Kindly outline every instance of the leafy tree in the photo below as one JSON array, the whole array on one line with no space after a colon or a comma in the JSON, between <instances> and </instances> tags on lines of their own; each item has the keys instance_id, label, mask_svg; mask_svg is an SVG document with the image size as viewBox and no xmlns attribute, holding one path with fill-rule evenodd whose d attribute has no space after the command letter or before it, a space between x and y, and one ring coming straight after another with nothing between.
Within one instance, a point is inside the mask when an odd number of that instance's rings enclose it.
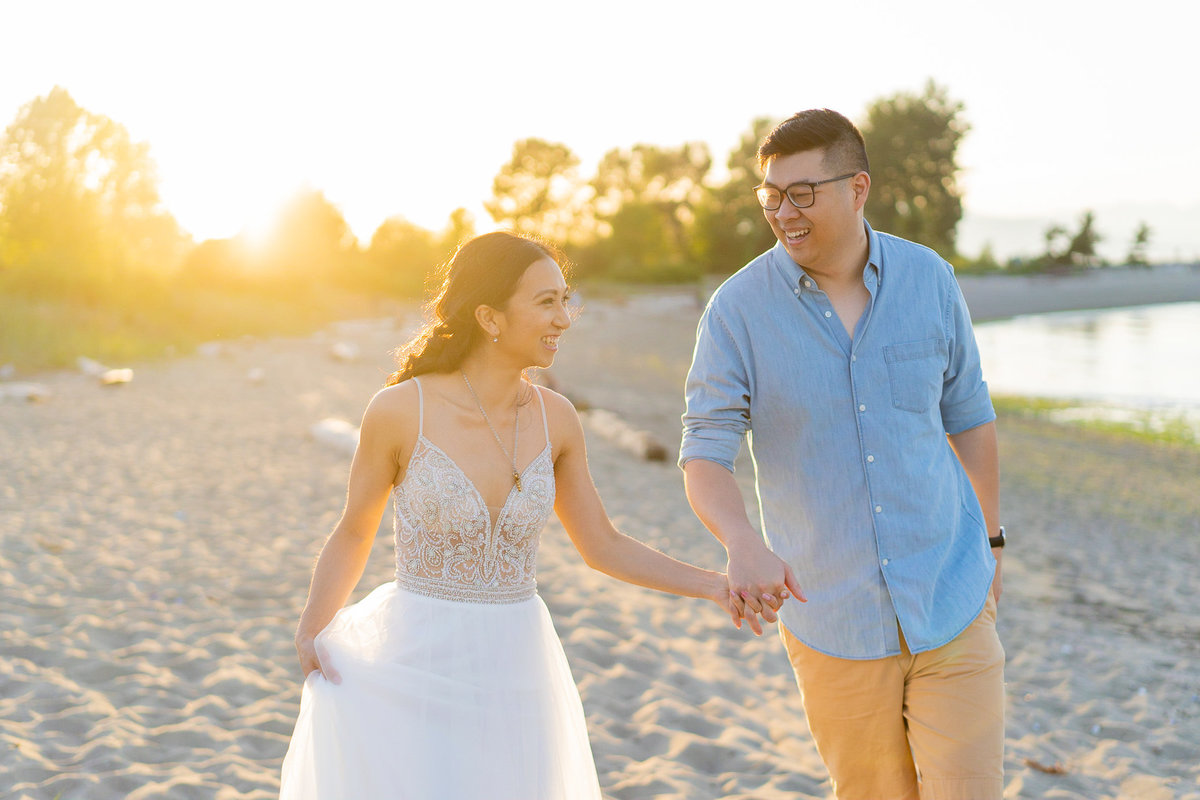
<instances>
[{"instance_id":1,"label":"leafy tree","mask_svg":"<svg viewBox=\"0 0 1200 800\"><path fill-rule=\"evenodd\" d=\"M1065 227L1059 224L1055 224L1044 231L1044 253L1035 261L1040 268L1063 270L1071 263L1068 255L1070 234Z\"/></svg>"},{"instance_id":2,"label":"leafy tree","mask_svg":"<svg viewBox=\"0 0 1200 800\"><path fill-rule=\"evenodd\" d=\"M503 166L493 181L493 199L483 203L494 221L510 226L515 231L543 237L557 244L565 245L577 234L575 228L582 201L581 192L582 187L577 174L579 160L567 146L535 138L528 138L515 143L510 161Z\"/></svg>"},{"instance_id":3,"label":"leafy tree","mask_svg":"<svg viewBox=\"0 0 1200 800\"><path fill-rule=\"evenodd\" d=\"M643 201L631 201L625 203L607 219L613 233L598 238L579 254L578 263L579 273L586 275L602 275L616 280L635 282L672 282L696 277L691 262L679 253L674 232L661 207Z\"/></svg>"},{"instance_id":4,"label":"leafy tree","mask_svg":"<svg viewBox=\"0 0 1200 800\"><path fill-rule=\"evenodd\" d=\"M1152 233L1151 229L1146 222L1142 221L1135 230L1133 239L1126 257L1126 263L1132 266L1149 266L1147 251L1149 247Z\"/></svg>"},{"instance_id":5,"label":"leafy tree","mask_svg":"<svg viewBox=\"0 0 1200 800\"><path fill-rule=\"evenodd\" d=\"M346 279L345 271L352 267L358 252L357 241L339 209L318 190L305 189L296 193L281 209L257 258L257 266L267 276L288 281L314 281L318 283L331 279Z\"/></svg>"},{"instance_id":6,"label":"leafy tree","mask_svg":"<svg viewBox=\"0 0 1200 800\"><path fill-rule=\"evenodd\" d=\"M618 271L623 278L645 277L660 280L666 275L687 272L693 262L689 235L695 215L694 208L703 196L703 181L711 165L711 157L705 143L691 142L674 149L639 143L629 150L614 149L604 155L591 182L595 195L596 213L606 233L601 246L603 271Z\"/></svg>"},{"instance_id":7,"label":"leafy tree","mask_svg":"<svg viewBox=\"0 0 1200 800\"><path fill-rule=\"evenodd\" d=\"M474 218L465 208L457 208L450 214L446 227L440 232L433 232L398 216L387 219L375 230L365 254L367 276L365 288L407 297L419 297L428 292L439 268L448 261L460 244L475 235Z\"/></svg>"},{"instance_id":8,"label":"leafy tree","mask_svg":"<svg viewBox=\"0 0 1200 800\"><path fill-rule=\"evenodd\" d=\"M984 243L978 255L974 258L968 258L959 254L958 258L952 262L956 272L960 274L969 273L981 273L998 272L1004 268L996 257L992 243L989 241Z\"/></svg>"},{"instance_id":9,"label":"leafy tree","mask_svg":"<svg viewBox=\"0 0 1200 800\"><path fill-rule=\"evenodd\" d=\"M185 257L179 275L181 283L189 287L217 288L226 291L245 288L251 284L256 276L250 266L250 255L244 239L240 237L204 240L191 249Z\"/></svg>"},{"instance_id":10,"label":"leafy tree","mask_svg":"<svg viewBox=\"0 0 1200 800\"><path fill-rule=\"evenodd\" d=\"M1095 214L1090 210L1086 210L1081 218L1079 230L1072 236L1068 246L1067 256L1070 261L1086 266L1095 266L1101 263L1096 250L1096 246L1103 238L1095 229Z\"/></svg>"},{"instance_id":11,"label":"leafy tree","mask_svg":"<svg viewBox=\"0 0 1200 800\"><path fill-rule=\"evenodd\" d=\"M762 179L757 157L757 147L777 122L769 118L761 117L755 119L727 159L728 177L724 183L706 190L697 207L693 238L693 249L704 271L714 273L731 273L774 245L775 239L752 190Z\"/></svg>"},{"instance_id":12,"label":"leafy tree","mask_svg":"<svg viewBox=\"0 0 1200 800\"><path fill-rule=\"evenodd\" d=\"M425 279L435 266L447 256L446 248L435 234L400 217L392 217L382 223L373 235L366 254L375 287L392 293L410 296L421 296Z\"/></svg>"},{"instance_id":13,"label":"leafy tree","mask_svg":"<svg viewBox=\"0 0 1200 800\"><path fill-rule=\"evenodd\" d=\"M866 121L861 127L871 164L872 185L865 214L873 227L927 245L949 259L956 255L956 227L962 216L961 192L957 184L957 148L970 126L962 119L963 103L949 99L946 89L930 80L920 95L902 92L876 101L869 107Z\"/></svg>"},{"instance_id":14,"label":"leafy tree","mask_svg":"<svg viewBox=\"0 0 1200 800\"><path fill-rule=\"evenodd\" d=\"M591 183L596 192L596 201L604 213L612 214L624 202L671 203L689 207L697 201L703 180L711 166L711 158L707 146L701 142L690 142L673 149L649 144L637 144L628 150L614 149L605 154L598 165L596 176Z\"/></svg>"},{"instance_id":15,"label":"leafy tree","mask_svg":"<svg viewBox=\"0 0 1200 800\"><path fill-rule=\"evenodd\" d=\"M464 208L455 208L451 214L447 225L441 237L441 248L448 253L454 252L462 243L476 235L475 222L473 216Z\"/></svg>"},{"instance_id":16,"label":"leafy tree","mask_svg":"<svg viewBox=\"0 0 1200 800\"><path fill-rule=\"evenodd\" d=\"M1054 271L1060 271L1076 267L1087 267L1096 266L1101 263L1096 251L1096 246L1103 239L1095 229L1095 217L1093 211L1087 210L1081 216L1078 230L1074 234L1062 225L1053 225L1044 232L1045 253L1034 262L1037 266Z\"/></svg>"},{"instance_id":17,"label":"leafy tree","mask_svg":"<svg viewBox=\"0 0 1200 800\"><path fill-rule=\"evenodd\" d=\"M176 267L188 242L172 216L163 207L158 193L156 169L146 144L134 142L125 128L107 117L80 108L65 89L59 87L23 106L0 140L0 260L21 284L33 292L80 296L95 300L120 290L122 279L166 272Z\"/></svg>"}]
</instances>

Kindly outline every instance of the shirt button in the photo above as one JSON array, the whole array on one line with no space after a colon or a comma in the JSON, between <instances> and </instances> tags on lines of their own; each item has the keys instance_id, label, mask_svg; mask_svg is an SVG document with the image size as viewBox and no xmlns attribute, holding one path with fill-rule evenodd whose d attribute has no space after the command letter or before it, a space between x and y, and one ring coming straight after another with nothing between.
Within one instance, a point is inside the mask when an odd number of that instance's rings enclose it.
<instances>
[{"instance_id":1,"label":"shirt button","mask_svg":"<svg viewBox=\"0 0 1200 800\"><path fill-rule=\"evenodd\" d=\"M889 559L885 558L881 562L883 566L887 566L889 563Z\"/></svg>"},{"instance_id":2,"label":"shirt button","mask_svg":"<svg viewBox=\"0 0 1200 800\"><path fill-rule=\"evenodd\" d=\"M794 295L799 297L800 293L799 289L794 289Z\"/></svg>"},{"instance_id":3,"label":"shirt button","mask_svg":"<svg viewBox=\"0 0 1200 800\"><path fill-rule=\"evenodd\" d=\"M804 285L807 289L812 287L812 282L808 280L804 280Z\"/></svg>"},{"instance_id":4,"label":"shirt button","mask_svg":"<svg viewBox=\"0 0 1200 800\"><path fill-rule=\"evenodd\" d=\"M866 461L867 459L868 463L873 463L875 459L873 455L868 455Z\"/></svg>"},{"instance_id":5,"label":"shirt button","mask_svg":"<svg viewBox=\"0 0 1200 800\"><path fill-rule=\"evenodd\" d=\"M858 408L859 411L865 411L866 408L865 404L860 404Z\"/></svg>"},{"instance_id":6,"label":"shirt button","mask_svg":"<svg viewBox=\"0 0 1200 800\"><path fill-rule=\"evenodd\" d=\"M882 508L880 505L876 505L874 509L876 513L880 513L882 512Z\"/></svg>"},{"instance_id":7,"label":"shirt button","mask_svg":"<svg viewBox=\"0 0 1200 800\"><path fill-rule=\"evenodd\" d=\"M832 316L832 312L830 311L826 311L825 310L824 315L826 318L830 318Z\"/></svg>"},{"instance_id":8,"label":"shirt button","mask_svg":"<svg viewBox=\"0 0 1200 800\"><path fill-rule=\"evenodd\" d=\"M852 353L851 360L852 362L856 362L856 355L853 355Z\"/></svg>"}]
</instances>

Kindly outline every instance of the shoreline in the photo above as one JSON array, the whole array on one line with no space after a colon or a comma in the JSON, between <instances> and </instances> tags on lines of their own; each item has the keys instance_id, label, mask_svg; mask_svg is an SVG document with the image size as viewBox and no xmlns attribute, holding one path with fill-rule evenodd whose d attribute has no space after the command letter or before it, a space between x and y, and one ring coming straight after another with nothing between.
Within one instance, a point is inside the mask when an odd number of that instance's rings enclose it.
<instances>
[{"instance_id":1,"label":"shoreline","mask_svg":"<svg viewBox=\"0 0 1200 800\"><path fill-rule=\"evenodd\" d=\"M957 278L975 323L994 321L1030 314L1111 309L1177 302L1200 301L1200 264L1167 264L1144 268L1110 267L1062 275L958 275ZM688 304L689 298L701 308L725 276L707 276L695 284L635 284L581 283L577 293L622 305L632 298L658 298L667 303ZM414 298L391 298L380 302L394 310L392 318L419 318L422 302ZM23 381L70 367L21 369L11 364L0 364L0 385L18 374ZM252 340L276 338L283 333L218 339L198 345L195 349ZM135 363L158 363L178 357L176 345L165 344L161 356L129 360ZM338 322L332 322L317 331L336 328ZM97 357L97 352L81 352L78 356Z\"/></svg>"},{"instance_id":2,"label":"shoreline","mask_svg":"<svg viewBox=\"0 0 1200 800\"><path fill-rule=\"evenodd\" d=\"M961 275L957 278L975 323L1031 314L1110 309L1167 303L1200 301L1200 265L1158 265L1146 268L1117 267L1096 269L1081 273L1062 275Z\"/></svg>"}]
</instances>

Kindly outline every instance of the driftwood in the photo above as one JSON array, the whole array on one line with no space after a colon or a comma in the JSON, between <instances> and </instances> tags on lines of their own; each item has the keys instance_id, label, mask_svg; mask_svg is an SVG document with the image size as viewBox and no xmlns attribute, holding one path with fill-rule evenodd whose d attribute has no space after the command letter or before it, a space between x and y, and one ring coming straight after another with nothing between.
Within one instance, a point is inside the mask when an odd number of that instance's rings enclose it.
<instances>
[{"instance_id":1,"label":"driftwood","mask_svg":"<svg viewBox=\"0 0 1200 800\"><path fill-rule=\"evenodd\" d=\"M639 458L649 461L664 462L671 458L667 447L650 433L631 426L615 412L593 407L585 399L574 394L566 387L548 370L541 370L534 376L537 382L567 397L576 409L582 421L586 427Z\"/></svg>"},{"instance_id":2,"label":"driftwood","mask_svg":"<svg viewBox=\"0 0 1200 800\"><path fill-rule=\"evenodd\" d=\"M114 386L128 383L133 380L133 370L128 368L107 369L98 376L100 384L104 386Z\"/></svg>"},{"instance_id":3,"label":"driftwood","mask_svg":"<svg viewBox=\"0 0 1200 800\"><path fill-rule=\"evenodd\" d=\"M131 382L133 378L133 370L128 368L111 368L100 362L85 356L79 356L76 361L77 366L84 374L97 379L102 386L112 386L125 384Z\"/></svg>"},{"instance_id":4,"label":"driftwood","mask_svg":"<svg viewBox=\"0 0 1200 800\"><path fill-rule=\"evenodd\" d=\"M644 460L662 462L668 461L669 456L667 447L648 432L632 427L614 412L603 409L594 408L580 412L580 416L587 427L631 453Z\"/></svg>"},{"instance_id":5,"label":"driftwood","mask_svg":"<svg viewBox=\"0 0 1200 800\"><path fill-rule=\"evenodd\" d=\"M1068 773L1068 769L1059 762L1049 765L1043 763L1031 758L1024 758L1022 762L1025 766L1045 774L1052 774L1059 775Z\"/></svg>"},{"instance_id":6,"label":"driftwood","mask_svg":"<svg viewBox=\"0 0 1200 800\"><path fill-rule=\"evenodd\" d=\"M49 398L51 394L50 390L45 385L29 382L0 382L0 401L9 400L20 400L30 402L38 402Z\"/></svg>"}]
</instances>

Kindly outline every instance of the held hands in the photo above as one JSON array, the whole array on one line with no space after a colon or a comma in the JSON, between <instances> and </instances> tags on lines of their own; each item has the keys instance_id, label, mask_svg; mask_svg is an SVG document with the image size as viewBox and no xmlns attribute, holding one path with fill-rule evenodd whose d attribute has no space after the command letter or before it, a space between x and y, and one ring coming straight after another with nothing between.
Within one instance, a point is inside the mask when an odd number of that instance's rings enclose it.
<instances>
[{"instance_id":1,"label":"held hands","mask_svg":"<svg viewBox=\"0 0 1200 800\"><path fill-rule=\"evenodd\" d=\"M778 620L777 612L789 596L793 596L801 602L808 602L789 566L759 541L742 548L728 551L727 575L729 595L729 612L734 623L740 630L743 619L748 622L755 635L762 635L762 625L759 620L759 615L766 623L774 623Z\"/></svg>"}]
</instances>

